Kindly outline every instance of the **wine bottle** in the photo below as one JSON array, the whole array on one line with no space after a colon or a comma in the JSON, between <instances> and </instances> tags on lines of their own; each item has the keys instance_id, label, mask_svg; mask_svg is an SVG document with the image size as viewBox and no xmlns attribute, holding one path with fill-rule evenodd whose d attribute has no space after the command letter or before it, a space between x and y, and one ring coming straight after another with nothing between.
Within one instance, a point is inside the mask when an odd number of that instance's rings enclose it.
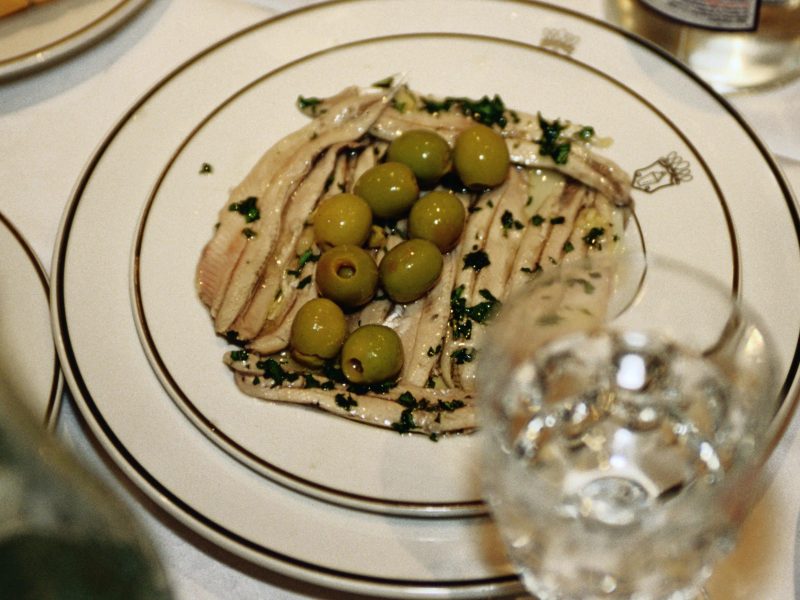
<instances>
[{"instance_id":1,"label":"wine bottle","mask_svg":"<svg viewBox=\"0 0 800 600\"><path fill-rule=\"evenodd\" d=\"M800 0L729 0L722 2L711 0L606 0L606 15L610 21L657 44L689 66L694 71L722 93L756 90L784 83L800 75Z\"/></svg>"}]
</instances>

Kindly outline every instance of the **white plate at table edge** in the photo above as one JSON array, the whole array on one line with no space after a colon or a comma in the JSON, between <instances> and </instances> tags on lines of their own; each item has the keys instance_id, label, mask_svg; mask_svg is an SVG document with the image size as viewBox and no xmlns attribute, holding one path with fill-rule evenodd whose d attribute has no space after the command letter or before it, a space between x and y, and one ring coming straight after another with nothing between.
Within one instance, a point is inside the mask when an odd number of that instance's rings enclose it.
<instances>
[{"instance_id":1,"label":"white plate at table edge","mask_svg":"<svg viewBox=\"0 0 800 600\"><path fill-rule=\"evenodd\" d=\"M31 342L21 349L18 344L13 348L20 348L15 351L28 357L37 364L37 371L51 374L47 394L27 381L19 382L14 391L15 399L25 403L34 417L48 430L52 431L55 427L58 417L62 395L63 382L49 326L46 334L39 336L37 331L35 339L30 339L32 329L26 327L24 337ZM24 256L23 261L14 264L15 269L26 271L26 277L36 281L33 285L23 290L30 303L20 307L20 311L15 320L19 327L27 326L26 317L30 316L32 309L41 309L46 316L49 312L49 302L50 288L47 275L39 259L24 237L15 226L4 214L0 212L0 236L8 238ZM19 285L19 280L10 282L3 281L2 285ZM32 306L41 302L42 307ZM44 360L43 364L37 363Z\"/></svg>"},{"instance_id":2,"label":"white plate at table edge","mask_svg":"<svg viewBox=\"0 0 800 600\"><path fill-rule=\"evenodd\" d=\"M59 351L68 366L68 380L78 399L82 411L105 447L130 476L150 495L154 497L173 514L197 530L219 541L220 526L185 504L182 499L173 495L168 488L153 478L124 447L104 420L88 390L77 383L82 380L78 365L72 363L72 353L66 333L65 310L62 306L61 288L62 280L56 279L57 285L52 296L59 301L53 305L53 316L59 328ZM65 251L67 242L64 236L75 210L76 194L67 208L56 248L56 258ZM766 159L769 167L775 174L781 186L785 187L770 157L746 125L734 114ZM100 155L116 133L124 126L124 119L103 145L80 180L85 184ZM795 402L793 397L791 402L784 403L784 414L779 420L782 427L786 422L786 413L791 413ZM286 16L301 15L314 10L331 10L329 6L304 9L278 19L282 21ZM63 276L62 265L58 260L54 260L54 272L58 278ZM231 541L234 547L243 542L232 536ZM191 61L178 69L174 75L191 65ZM170 81L171 75L153 90ZM792 204L791 195L785 190L787 200ZM137 107L147 100L149 94L140 101ZM226 536L225 528L221 527L222 538ZM332 5L334 10L345 1ZM267 564L276 565L272 560L266 560ZM75 194L80 193L80 182ZM224 44L219 44L208 51L213 50ZM582 20L593 21L579 15ZM552 9L563 14L571 13ZM794 211L793 203L789 209ZM410 593L406 588L403 593ZM132 115L136 107L128 115Z\"/></svg>"},{"instance_id":3,"label":"white plate at table edge","mask_svg":"<svg viewBox=\"0 0 800 600\"><path fill-rule=\"evenodd\" d=\"M204 241L224 191L204 185L214 176L207 175L201 185L196 170L203 157L213 163L227 184L230 165L218 169L227 157L226 142L250 124L250 117L261 108L268 117L257 129L287 133L294 127L284 123L289 118L305 122L292 108L293 92L300 81L320 81L337 63L347 72L354 71L363 53L384 65L399 44L403 59L415 64L443 43L481 48L481 53L514 51L535 56L531 69L543 70L549 60L564 80L579 79L583 85L607 85L626 101L646 105L620 82L597 81L564 57L504 40L453 34L411 34L342 44L294 61L235 91L203 119L180 144L159 177L140 219L131 266L131 292L140 339L152 366L168 392L192 422L223 449L258 472L299 492L346 506L395 514L432 517L477 515L485 511L479 491L460 481L473 478L469 470L475 450L467 441L446 439L435 445L390 436L329 416L314 415L298 407L282 409L257 402L259 410L273 413L240 415L238 411L252 410L252 400L231 395L230 374L198 378L197 373L211 373L219 364L220 347L211 345L207 317L190 286L194 265L177 258L182 254L200 256L199 240ZM372 466L374 460L352 450L365 447L380 448L376 453L397 456L411 452L422 467L404 475L393 472L394 489L382 483ZM306 449L281 434L302 431L308 445L321 438L329 455L323 462L315 457L296 459ZM735 231L731 225L719 241L734 249L732 283L735 290L740 278ZM693 221L698 227L728 218L724 195L715 189L722 210ZM668 123L669 136L678 131L669 118L644 108L645 118ZM690 187L697 188L700 178L707 177L709 191L716 187L713 174L698 168ZM255 433L237 433L236 424L261 422ZM632 219L628 229L629 246L641 233ZM348 456L346 463L335 466L332 456ZM180 220L183 235L175 237L175 223ZM657 138L663 146L682 141ZM235 121L220 129L219 121L228 122L233 112ZM188 316L192 306L198 307L197 315ZM154 270L156 282L146 286ZM448 481L451 472L464 475ZM238 144L243 145L248 136L240 136Z\"/></svg>"},{"instance_id":4,"label":"white plate at table edge","mask_svg":"<svg viewBox=\"0 0 800 600\"><path fill-rule=\"evenodd\" d=\"M33 6L7 16L0 20L0 28L12 26L29 29L32 35L41 37L35 40L35 45L27 45L23 48L9 51L6 58L0 58L0 83L49 66L82 50L111 33L142 9L149 0L112 0L108 8L99 14L95 11L82 10L81 7L71 7L73 14L64 13L64 4L56 0L52 2ZM45 21L47 30L43 35L35 31L36 24ZM58 27L52 28L53 20ZM4 44L0 38L0 48Z\"/></svg>"}]
</instances>

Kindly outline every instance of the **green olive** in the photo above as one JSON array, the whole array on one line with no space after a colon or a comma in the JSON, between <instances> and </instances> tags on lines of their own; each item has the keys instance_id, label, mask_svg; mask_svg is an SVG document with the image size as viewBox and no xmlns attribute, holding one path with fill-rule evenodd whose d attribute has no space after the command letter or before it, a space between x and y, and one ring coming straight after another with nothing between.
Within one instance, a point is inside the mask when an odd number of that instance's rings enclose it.
<instances>
[{"instance_id":1,"label":"green olive","mask_svg":"<svg viewBox=\"0 0 800 600\"><path fill-rule=\"evenodd\" d=\"M427 130L411 130L402 134L391 142L387 152L388 160L405 164L412 170L418 181L423 187L431 187L449 170L451 162L451 149L447 142L437 133Z\"/></svg>"},{"instance_id":2,"label":"green olive","mask_svg":"<svg viewBox=\"0 0 800 600\"><path fill-rule=\"evenodd\" d=\"M349 245L345 245L332 248L323 252L316 266L315 275L316 284L320 295L331 300L340 306L346 308L354 308L367 303L374 295L378 280L378 270L374 260L370 254L360 247Z\"/></svg>"},{"instance_id":3,"label":"green olive","mask_svg":"<svg viewBox=\"0 0 800 600\"><path fill-rule=\"evenodd\" d=\"M416 202L410 212L408 222L409 235L413 238L420 238L425 239L435 244L441 252L446 252L452 249L458 242L464 227L466 212L460 199L451 192L435 190L429 193Z\"/></svg>"},{"instance_id":4,"label":"green olive","mask_svg":"<svg viewBox=\"0 0 800 600\"><path fill-rule=\"evenodd\" d=\"M361 246L369 238L372 222L372 212L365 200L353 194L341 193L327 198L321 201L314 216L313 227L316 241L323 248L342 245L350 245Z\"/></svg>"},{"instance_id":5,"label":"green olive","mask_svg":"<svg viewBox=\"0 0 800 600\"><path fill-rule=\"evenodd\" d=\"M346 378L353 383L376 383L388 381L395 378L401 371L404 359L402 343L398 335L394 330L382 325L371 324L359 327L348 336L344 343L341 353L341 368Z\"/></svg>"},{"instance_id":6,"label":"green olive","mask_svg":"<svg viewBox=\"0 0 800 600\"><path fill-rule=\"evenodd\" d=\"M454 150L454 163L456 171L464 184L469 187L476 188L496 187L504 181L507 175L510 163L509 152L505 141L499 133L487 126L478 124L468 128L459 134L456 140Z\"/></svg>"},{"instance_id":7,"label":"green olive","mask_svg":"<svg viewBox=\"0 0 800 600\"><path fill-rule=\"evenodd\" d=\"M347 327L344 314L340 308L333 301L323 298L316 298L305 303L297 312L291 326L290 335L290 346L294 357L301 362L317 366L325 359L333 358L338 354L347 335Z\"/></svg>"},{"instance_id":8,"label":"green olive","mask_svg":"<svg viewBox=\"0 0 800 600\"><path fill-rule=\"evenodd\" d=\"M416 179L411 169L402 163L394 162L386 162L370 168L361 175L354 186L354 193L364 199L370 207L374 216L381 218L397 218L406 214L419 195L419 187Z\"/></svg>"},{"instance_id":9,"label":"green olive","mask_svg":"<svg viewBox=\"0 0 800 600\"><path fill-rule=\"evenodd\" d=\"M443 267L443 257L437 246L425 239L412 239L401 243L390 250L382 259L379 268L380 278L384 291L394 302L401 303L411 302L421 297L431 289L437 282Z\"/></svg>"}]
</instances>

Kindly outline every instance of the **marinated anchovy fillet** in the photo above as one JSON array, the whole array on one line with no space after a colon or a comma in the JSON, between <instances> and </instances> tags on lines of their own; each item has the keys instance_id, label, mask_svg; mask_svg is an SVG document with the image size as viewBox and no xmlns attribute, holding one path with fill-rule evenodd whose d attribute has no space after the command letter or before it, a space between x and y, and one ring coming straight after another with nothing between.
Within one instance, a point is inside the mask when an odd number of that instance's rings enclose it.
<instances>
[{"instance_id":1,"label":"marinated anchovy fillet","mask_svg":"<svg viewBox=\"0 0 800 600\"><path fill-rule=\"evenodd\" d=\"M489 322L505 300L544 270L591 253L619 252L632 209L629 176L616 164L594 151L603 144L588 127L507 109L499 97L479 99L426 97L401 84L374 90L350 87L329 98L298 98L298 106L312 121L272 146L233 191L218 215L218 226L199 259L196 276L198 295L209 310L217 332L240 347L224 355L239 390L256 398L315 407L345 418L406 433L440 434L472 431L477 427L473 391L476 364ZM445 246L441 272L426 294L409 302L394 302L380 287L368 303L346 308L340 327L348 334L366 325L392 328L402 344L403 362L398 375L380 383L355 383L345 375L336 357L311 363L293 353L292 326L301 308L321 295L316 283L317 263L325 249L315 242L314 220L320 201L342 192L354 193L355 184L366 171L386 161L388 144L408 131L426 130L437 133L452 149L459 134L478 123L492 128L507 147L510 163L505 180L492 189L469 189L446 175L433 190L454 191L466 215L457 243ZM377 265L388 251L408 239L408 223L403 215L398 219L374 219L369 239L363 246ZM611 292L611 273L574 288L574 305L586 312L602 312Z\"/></svg>"}]
</instances>

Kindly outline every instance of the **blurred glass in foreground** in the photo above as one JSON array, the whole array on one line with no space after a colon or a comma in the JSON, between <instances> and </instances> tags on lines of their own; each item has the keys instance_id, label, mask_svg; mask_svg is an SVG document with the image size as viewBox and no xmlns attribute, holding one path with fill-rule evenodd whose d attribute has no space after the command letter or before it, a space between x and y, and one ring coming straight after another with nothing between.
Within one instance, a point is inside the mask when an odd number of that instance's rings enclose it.
<instances>
[{"instance_id":1,"label":"blurred glass in foreground","mask_svg":"<svg viewBox=\"0 0 800 600\"><path fill-rule=\"evenodd\" d=\"M754 315L746 310L724 286L682 264L656 259L598 257L561 265L541 274L504 306L494 322L478 368L484 459L484 482L489 503L509 552L529 590L541 600L687 600L697 598L715 563L732 549L738 529L757 497L760 467L771 446L770 426L779 402L775 360L768 336Z\"/></svg>"},{"instance_id":2,"label":"blurred glass in foreground","mask_svg":"<svg viewBox=\"0 0 800 600\"><path fill-rule=\"evenodd\" d=\"M165 600L171 597L165 577L154 551L125 506L92 476L0 385L0 596L17 600L92 600L96 599Z\"/></svg>"}]
</instances>

